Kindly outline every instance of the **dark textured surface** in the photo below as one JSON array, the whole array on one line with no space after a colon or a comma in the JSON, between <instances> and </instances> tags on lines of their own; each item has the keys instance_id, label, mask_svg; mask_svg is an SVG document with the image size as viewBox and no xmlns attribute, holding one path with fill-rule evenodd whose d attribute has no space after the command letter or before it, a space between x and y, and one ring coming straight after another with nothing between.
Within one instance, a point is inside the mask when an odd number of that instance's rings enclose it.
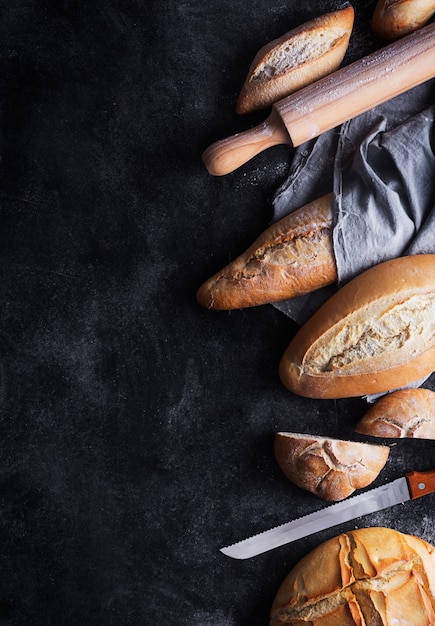
<instances>
[{"instance_id":1,"label":"dark textured surface","mask_svg":"<svg viewBox=\"0 0 435 626\"><path fill-rule=\"evenodd\" d=\"M247 561L232 561L218 552L219 547L320 507L321 501L291 486L274 463L272 445L274 431L287 429L356 439L353 427L366 408L362 400L316 401L295 397L283 388L277 377L278 362L296 327L272 306L219 314L199 308L194 293L202 282L247 247L270 222L272 195L285 176L292 152L286 147L273 148L231 175L217 179L207 175L200 154L212 142L264 119L263 114L242 120L234 114L235 101L253 55L264 43L339 3L331 2L128 1L8 0L2 5L0 48L1 125L0 204L0 532L0 624L10 625L104 625L250 626L267 624L270 604L283 577L304 553L341 529L334 529ZM357 521L358 525L385 525L435 541L432 497ZM378 484L412 469L429 469L433 463L434 442L407 441L395 444ZM347 59L356 58L378 46L368 27L374 2L355 2L356 25Z\"/></svg>"}]
</instances>

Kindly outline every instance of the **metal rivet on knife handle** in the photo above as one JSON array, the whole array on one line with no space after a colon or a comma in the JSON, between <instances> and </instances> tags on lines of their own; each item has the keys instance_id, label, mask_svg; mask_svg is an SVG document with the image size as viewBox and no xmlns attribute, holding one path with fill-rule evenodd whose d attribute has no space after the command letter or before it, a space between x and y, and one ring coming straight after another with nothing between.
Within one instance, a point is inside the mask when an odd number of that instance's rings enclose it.
<instances>
[{"instance_id":1,"label":"metal rivet on knife handle","mask_svg":"<svg viewBox=\"0 0 435 626\"><path fill-rule=\"evenodd\" d=\"M430 79L435 77L435 22L407 36L342 68L281 100L273 105L271 114L265 122L255 127L214 143L201 155L209 173L218 176L230 173L264 150L278 144L289 144L295 147L393 98Z\"/></svg>"},{"instance_id":2,"label":"metal rivet on knife handle","mask_svg":"<svg viewBox=\"0 0 435 626\"><path fill-rule=\"evenodd\" d=\"M420 472L414 471L405 475L408 483L411 499L415 499L422 496L435 492L435 470L431 470L426 472Z\"/></svg>"}]
</instances>

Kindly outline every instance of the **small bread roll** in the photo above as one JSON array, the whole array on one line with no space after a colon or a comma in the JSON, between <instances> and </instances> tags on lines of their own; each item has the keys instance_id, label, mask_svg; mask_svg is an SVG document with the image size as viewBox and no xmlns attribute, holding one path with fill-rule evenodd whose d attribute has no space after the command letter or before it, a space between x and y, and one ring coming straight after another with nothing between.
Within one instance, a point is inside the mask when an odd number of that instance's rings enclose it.
<instances>
[{"instance_id":1,"label":"small bread roll","mask_svg":"<svg viewBox=\"0 0 435 626\"><path fill-rule=\"evenodd\" d=\"M368 527L341 534L321 544L300 560L283 581L272 604L270 615L270 626L433 626L435 622L435 548L420 538L383 527Z\"/></svg>"},{"instance_id":2,"label":"small bread roll","mask_svg":"<svg viewBox=\"0 0 435 626\"><path fill-rule=\"evenodd\" d=\"M347 49L354 22L354 8L348 3L345 7L337 11L323 15L305 23L266 45L255 56L239 96L236 108L237 113L242 114L266 108L284 97L334 71L340 66Z\"/></svg>"},{"instance_id":3,"label":"small bread roll","mask_svg":"<svg viewBox=\"0 0 435 626\"><path fill-rule=\"evenodd\" d=\"M418 29L427 23L435 12L435 0L378 0L372 18L372 29L375 34L388 41L392 41L400 38Z\"/></svg>"},{"instance_id":4,"label":"small bread roll","mask_svg":"<svg viewBox=\"0 0 435 626\"><path fill-rule=\"evenodd\" d=\"M196 295L197 302L208 309L228 310L255 306L294 297L333 283L338 279L332 241L333 217L333 195L329 194L300 208L269 227L245 252L205 282L199 289Z\"/></svg>"},{"instance_id":5,"label":"small bread roll","mask_svg":"<svg viewBox=\"0 0 435 626\"><path fill-rule=\"evenodd\" d=\"M305 434L279 432L275 435L274 450L277 462L288 479L298 486L311 492L328 501L339 501L349 496L357 489L364 488L375 480L384 466L389 456L389 446L340 440Z\"/></svg>"},{"instance_id":6,"label":"small bread roll","mask_svg":"<svg viewBox=\"0 0 435 626\"><path fill-rule=\"evenodd\" d=\"M358 275L330 297L298 331L282 357L279 368L279 374L282 382L291 391L299 395L316 398L340 398L381 393L404 387L429 375L435 370L435 253L397 258L376 265Z\"/></svg>"},{"instance_id":7,"label":"small bread roll","mask_svg":"<svg viewBox=\"0 0 435 626\"><path fill-rule=\"evenodd\" d=\"M408 438L435 439L435 392L428 389L418 388L399 390L384 396L373 405L358 423L355 429L359 433L376 437L393 438Z\"/></svg>"}]
</instances>

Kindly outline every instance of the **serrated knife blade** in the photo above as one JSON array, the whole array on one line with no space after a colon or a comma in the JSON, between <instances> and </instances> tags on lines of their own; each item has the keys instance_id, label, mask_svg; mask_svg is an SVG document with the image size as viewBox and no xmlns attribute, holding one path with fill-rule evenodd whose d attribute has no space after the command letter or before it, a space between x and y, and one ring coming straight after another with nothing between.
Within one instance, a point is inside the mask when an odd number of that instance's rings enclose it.
<instances>
[{"instance_id":1,"label":"serrated knife blade","mask_svg":"<svg viewBox=\"0 0 435 626\"><path fill-rule=\"evenodd\" d=\"M219 549L223 554L235 559L247 559L318 532L374 512L380 511L398 504L426 495L435 491L435 469L427 472L411 472L389 483L359 494L309 514L260 533L226 547Z\"/></svg>"}]
</instances>

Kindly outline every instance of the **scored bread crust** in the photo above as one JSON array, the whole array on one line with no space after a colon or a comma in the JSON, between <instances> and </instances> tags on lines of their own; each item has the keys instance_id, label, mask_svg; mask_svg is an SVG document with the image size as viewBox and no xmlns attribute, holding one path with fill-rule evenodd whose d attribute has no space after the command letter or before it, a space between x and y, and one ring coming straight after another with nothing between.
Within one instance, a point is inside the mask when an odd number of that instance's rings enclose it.
<instances>
[{"instance_id":1,"label":"scored bread crust","mask_svg":"<svg viewBox=\"0 0 435 626\"><path fill-rule=\"evenodd\" d=\"M208 309L226 310L256 306L297 296L336 282L337 273L332 240L333 218L333 194L328 194L304 206L278 221L263 232L245 252L205 282L199 289L196 295L197 302Z\"/></svg>"},{"instance_id":2,"label":"scored bread crust","mask_svg":"<svg viewBox=\"0 0 435 626\"><path fill-rule=\"evenodd\" d=\"M281 360L279 367L279 375L284 385L293 392L303 396L315 398L338 398L361 396L389 391L403 387L432 373L435 368L435 255L428 254L397 258L384 262L365 271L336 292L301 328L290 343Z\"/></svg>"},{"instance_id":3,"label":"scored bread crust","mask_svg":"<svg viewBox=\"0 0 435 626\"><path fill-rule=\"evenodd\" d=\"M348 3L344 8L315 18L290 31L261 48L254 58L240 93L236 107L236 113L244 114L271 106L274 102L336 70L340 65L346 53L354 22L354 8Z\"/></svg>"},{"instance_id":4,"label":"scored bread crust","mask_svg":"<svg viewBox=\"0 0 435 626\"><path fill-rule=\"evenodd\" d=\"M366 412L355 428L356 432L374 437L435 439L435 392L429 389L417 388L399 390L382 397Z\"/></svg>"},{"instance_id":5,"label":"scored bread crust","mask_svg":"<svg viewBox=\"0 0 435 626\"><path fill-rule=\"evenodd\" d=\"M307 490L328 501L339 501L349 496L357 489L364 488L373 482L377 477L387 461L390 451L389 446L340 440L331 438L305 434L277 432L274 439L274 453L278 464L288 479L299 487Z\"/></svg>"},{"instance_id":6,"label":"scored bread crust","mask_svg":"<svg viewBox=\"0 0 435 626\"><path fill-rule=\"evenodd\" d=\"M336 626L340 624L360 626L395 626L399 624L417 626L432 626L435 622L435 548L421 538L384 527L368 527L341 534L321 544L300 560L283 581L276 594L270 612L270 626Z\"/></svg>"},{"instance_id":7,"label":"scored bread crust","mask_svg":"<svg viewBox=\"0 0 435 626\"><path fill-rule=\"evenodd\" d=\"M378 0L372 18L372 30L380 37L388 41L392 41L400 38L417 30L426 24L435 12L435 0Z\"/></svg>"}]
</instances>

